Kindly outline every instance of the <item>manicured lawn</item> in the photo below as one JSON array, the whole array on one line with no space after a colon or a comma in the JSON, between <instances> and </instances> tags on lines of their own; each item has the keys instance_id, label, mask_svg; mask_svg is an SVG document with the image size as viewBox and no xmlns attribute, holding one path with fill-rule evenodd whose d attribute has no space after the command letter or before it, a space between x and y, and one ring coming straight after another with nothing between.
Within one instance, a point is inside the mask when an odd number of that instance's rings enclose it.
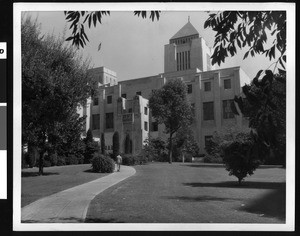
<instances>
[{"instance_id":1,"label":"manicured lawn","mask_svg":"<svg viewBox=\"0 0 300 236\"><path fill-rule=\"evenodd\" d=\"M228 176L228 172L220 165L209 165L193 163L174 163L171 165L167 163L154 163L142 166L135 166L137 173L128 179L108 189L92 200L88 210L86 222L119 223L123 222L128 223L285 223L285 169L281 168L261 168L255 171L254 175L245 179L242 186L238 186L237 179L232 176Z\"/></svg>"},{"instance_id":2,"label":"manicured lawn","mask_svg":"<svg viewBox=\"0 0 300 236\"><path fill-rule=\"evenodd\" d=\"M23 169L22 171L21 192L22 190L21 201L21 205L22 207L31 203L41 198L78 185L88 182L107 175L108 174L96 173L91 172L91 164L85 164L81 165L59 166L44 168L45 175L41 176L38 176L38 168Z\"/></svg>"}]
</instances>

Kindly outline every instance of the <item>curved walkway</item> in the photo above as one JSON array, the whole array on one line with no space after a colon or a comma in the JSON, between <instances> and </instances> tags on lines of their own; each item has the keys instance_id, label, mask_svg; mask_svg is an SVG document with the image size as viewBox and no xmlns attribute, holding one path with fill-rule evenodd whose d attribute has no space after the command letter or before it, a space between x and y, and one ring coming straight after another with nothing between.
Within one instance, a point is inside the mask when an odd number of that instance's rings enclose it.
<instances>
[{"instance_id":1,"label":"curved walkway","mask_svg":"<svg viewBox=\"0 0 300 236\"><path fill-rule=\"evenodd\" d=\"M122 166L120 172L115 172L111 174L95 180L60 192L44 198L38 200L22 208L21 213L21 219L23 223L69 223L84 222L89 204L94 197L108 188L118 183L135 174L136 172L134 168L126 166Z\"/></svg>"}]
</instances>

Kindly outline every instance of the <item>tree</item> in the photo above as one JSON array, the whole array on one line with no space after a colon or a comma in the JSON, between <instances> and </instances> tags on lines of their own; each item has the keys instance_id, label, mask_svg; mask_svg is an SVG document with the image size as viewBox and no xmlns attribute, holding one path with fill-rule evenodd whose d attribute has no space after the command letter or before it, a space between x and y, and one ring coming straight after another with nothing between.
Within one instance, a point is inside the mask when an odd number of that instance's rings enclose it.
<instances>
[{"instance_id":1,"label":"tree","mask_svg":"<svg viewBox=\"0 0 300 236\"><path fill-rule=\"evenodd\" d=\"M260 164L261 163L258 157L254 153L256 152L252 150L258 147L254 144L256 141L252 133L241 133L233 137L232 141L226 141L221 144L221 148L223 152L223 161L226 167L226 170L229 171L229 175L233 175L237 177L240 186L243 179L248 175L252 175L253 173Z\"/></svg>"},{"instance_id":2,"label":"tree","mask_svg":"<svg viewBox=\"0 0 300 236\"><path fill-rule=\"evenodd\" d=\"M21 26L22 48L22 136L23 146L31 145L38 148L39 156L39 174L43 174L43 160L46 153L68 141L80 138L83 119L79 120L76 115L78 104L84 105L87 99L90 95L90 83L91 79L87 72L88 64L82 60L73 48L64 46L64 40L55 38L52 36L41 36L37 23L28 18L23 17Z\"/></svg>"},{"instance_id":3,"label":"tree","mask_svg":"<svg viewBox=\"0 0 300 236\"><path fill-rule=\"evenodd\" d=\"M234 97L243 115L247 117L249 121L249 127L255 130L255 134L259 140L263 143L265 148L273 150L284 166L285 162L286 142L286 73L274 75L271 71L266 71L264 76L260 79L259 78L262 71L260 71L250 84L243 86L242 90L245 96L245 100L240 97Z\"/></svg>"},{"instance_id":4,"label":"tree","mask_svg":"<svg viewBox=\"0 0 300 236\"><path fill-rule=\"evenodd\" d=\"M110 11L90 11L92 12L86 11L66 11L64 12L65 16L65 20L71 24L69 28L70 29L72 30L72 34L65 40L68 41L72 41L72 45L74 45L78 48L80 47L84 48L85 44L86 46L86 41L89 41L87 34L86 35L84 25L85 27L88 22L88 27L91 28L92 24L95 28L98 22L102 24L102 17L108 15L110 15ZM160 11L150 11L150 15L149 18L153 21L155 20L155 16L156 17L158 21L160 16ZM141 16L143 17L141 18L146 18L147 16L147 12L145 11L134 11L134 15ZM100 46L99 49L100 51Z\"/></svg>"},{"instance_id":5,"label":"tree","mask_svg":"<svg viewBox=\"0 0 300 236\"><path fill-rule=\"evenodd\" d=\"M120 146L119 137L119 133L116 131L113 136L113 154L114 158L118 156L116 155L119 155Z\"/></svg>"},{"instance_id":6,"label":"tree","mask_svg":"<svg viewBox=\"0 0 300 236\"><path fill-rule=\"evenodd\" d=\"M264 54L269 57L270 60L275 58L276 48L280 54L279 58L276 64L279 62L283 69L285 69L286 55L286 11L224 11L222 12L214 13L210 14L204 25L204 28L210 27L216 32L214 44L214 52L212 56L212 64L218 63L219 66L223 62L224 62L229 53L233 57L237 52L237 46L240 48L249 47L248 51L244 54L244 59L248 57L249 53L252 57L258 54ZM265 48L267 43L268 37L274 40L271 47ZM267 35L267 30L269 30L271 34Z\"/></svg>"},{"instance_id":7,"label":"tree","mask_svg":"<svg viewBox=\"0 0 300 236\"><path fill-rule=\"evenodd\" d=\"M93 157L94 153L96 153L98 150L99 152L98 143L94 141L93 136L91 129L90 128L87 132L86 138L84 139L85 145L84 162L85 163L91 163L91 161Z\"/></svg>"},{"instance_id":8,"label":"tree","mask_svg":"<svg viewBox=\"0 0 300 236\"><path fill-rule=\"evenodd\" d=\"M192 121L192 115L191 106L187 99L187 87L184 82L179 79L172 79L167 82L161 89L155 90L151 94L149 100L149 108L151 109L153 117L157 120L159 124L165 124L165 131L169 136L169 162L172 163L173 135L182 127L186 127L190 125Z\"/></svg>"}]
</instances>

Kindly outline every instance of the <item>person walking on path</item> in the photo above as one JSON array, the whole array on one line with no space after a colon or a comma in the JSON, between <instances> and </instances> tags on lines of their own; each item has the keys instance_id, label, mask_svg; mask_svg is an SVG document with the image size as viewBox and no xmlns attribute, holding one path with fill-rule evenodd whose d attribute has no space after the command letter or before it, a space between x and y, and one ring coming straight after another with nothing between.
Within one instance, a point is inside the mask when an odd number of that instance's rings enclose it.
<instances>
[{"instance_id":1,"label":"person walking on path","mask_svg":"<svg viewBox=\"0 0 300 236\"><path fill-rule=\"evenodd\" d=\"M122 158L119 154L117 157L117 171L120 171L120 166L122 162Z\"/></svg>"}]
</instances>

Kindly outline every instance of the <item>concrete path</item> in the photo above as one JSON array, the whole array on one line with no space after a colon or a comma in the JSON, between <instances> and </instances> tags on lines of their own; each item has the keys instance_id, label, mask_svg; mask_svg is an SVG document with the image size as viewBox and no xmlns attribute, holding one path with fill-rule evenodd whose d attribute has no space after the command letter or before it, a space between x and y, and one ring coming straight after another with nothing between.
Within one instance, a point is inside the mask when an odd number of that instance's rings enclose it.
<instances>
[{"instance_id":1,"label":"concrete path","mask_svg":"<svg viewBox=\"0 0 300 236\"><path fill-rule=\"evenodd\" d=\"M52 195L38 200L22 208L21 213L21 217L22 223L73 223L84 222L89 204L94 197L108 188L133 175L136 173L135 169L131 167L126 166L122 166L120 172L116 172L90 182L74 187Z\"/></svg>"}]
</instances>

